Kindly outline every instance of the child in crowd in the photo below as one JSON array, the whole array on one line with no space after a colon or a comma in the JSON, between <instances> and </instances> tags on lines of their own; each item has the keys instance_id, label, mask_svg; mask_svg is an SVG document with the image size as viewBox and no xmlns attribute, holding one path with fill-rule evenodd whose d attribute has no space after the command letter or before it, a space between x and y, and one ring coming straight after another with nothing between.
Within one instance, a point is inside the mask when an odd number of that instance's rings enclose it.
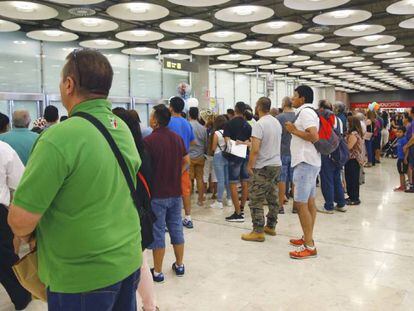
<instances>
[{"instance_id":1,"label":"child in crowd","mask_svg":"<svg viewBox=\"0 0 414 311\"><path fill-rule=\"evenodd\" d=\"M409 153L405 154L403 149L406 144L407 144L408 140L405 134L406 132L406 127L402 126L401 125L398 129L396 134L398 139L397 144L397 153L398 157L397 162L397 167L400 178L400 186L394 189L394 191L405 191L406 189L406 175L408 171L408 154Z\"/></svg>"}]
</instances>

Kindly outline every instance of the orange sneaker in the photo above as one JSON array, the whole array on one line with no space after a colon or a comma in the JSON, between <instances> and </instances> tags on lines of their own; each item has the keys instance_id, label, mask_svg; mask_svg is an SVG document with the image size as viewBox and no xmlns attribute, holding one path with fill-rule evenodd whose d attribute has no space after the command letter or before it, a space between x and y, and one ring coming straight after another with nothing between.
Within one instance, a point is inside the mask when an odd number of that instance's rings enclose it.
<instances>
[{"instance_id":1,"label":"orange sneaker","mask_svg":"<svg viewBox=\"0 0 414 311\"><path fill-rule=\"evenodd\" d=\"M313 258L317 257L317 252L316 248L311 249L307 247L304 245L302 245L296 250L289 253L290 257L293 259L306 259Z\"/></svg>"},{"instance_id":2,"label":"orange sneaker","mask_svg":"<svg viewBox=\"0 0 414 311\"><path fill-rule=\"evenodd\" d=\"M303 237L299 239L290 239L290 244L293 246L300 246L304 245L305 242L304 241Z\"/></svg>"}]
</instances>

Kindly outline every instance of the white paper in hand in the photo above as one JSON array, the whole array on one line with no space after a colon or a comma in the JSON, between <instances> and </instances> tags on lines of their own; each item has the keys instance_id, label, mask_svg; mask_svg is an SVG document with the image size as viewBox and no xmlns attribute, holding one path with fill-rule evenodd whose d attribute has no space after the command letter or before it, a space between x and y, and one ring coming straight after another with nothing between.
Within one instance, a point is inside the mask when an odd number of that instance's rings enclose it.
<instances>
[{"instance_id":1,"label":"white paper in hand","mask_svg":"<svg viewBox=\"0 0 414 311\"><path fill-rule=\"evenodd\" d=\"M246 158L247 156L247 145L243 144L241 144L237 145L236 142L237 141L231 140L229 142L229 153L231 153L231 154L241 158Z\"/></svg>"}]
</instances>

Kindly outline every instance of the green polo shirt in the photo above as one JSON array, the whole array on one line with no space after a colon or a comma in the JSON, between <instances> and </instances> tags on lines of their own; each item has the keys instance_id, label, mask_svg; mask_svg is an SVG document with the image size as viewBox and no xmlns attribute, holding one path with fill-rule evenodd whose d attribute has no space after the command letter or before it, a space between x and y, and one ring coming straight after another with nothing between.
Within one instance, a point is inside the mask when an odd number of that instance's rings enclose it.
<instances>
[{"instance_id":1,"label":"green polo shirt","mask_svg":"<svg viewBox=\"0 0 414 311\"><path fill-rule=\"evenodd\" d=\"M6 133L0 135L0 140L5 142L9 144L18 154L20 159L25 166L27 164L30 153L35 142L39 135L31 131L26 128L13 128L12 130Z\"/></svg>"},{"instance_id":2,"label":"green polo shirt","mask_svg":"<svg viewBox=\"0 0 414 311\"><path fill-rule=\"evenodd\" d=\"M109 286L121 281L133 273L141 266L142 260L141 242L139 218L124 177L116 159L103 135L88 121L78 117L73 117L50 128L41 135L34 147L24 174L14 197L14 204L30 212L42 214L36 233L37 238L39 274L41 280L54 292L67 293L81 293ZM107 127L121 151L135 180L141 163L132 135L127 125L112 113L110 102L100 99L83 102L75 107L72 112L84 111L96 117Z\"/></svg>"}]
</instances>

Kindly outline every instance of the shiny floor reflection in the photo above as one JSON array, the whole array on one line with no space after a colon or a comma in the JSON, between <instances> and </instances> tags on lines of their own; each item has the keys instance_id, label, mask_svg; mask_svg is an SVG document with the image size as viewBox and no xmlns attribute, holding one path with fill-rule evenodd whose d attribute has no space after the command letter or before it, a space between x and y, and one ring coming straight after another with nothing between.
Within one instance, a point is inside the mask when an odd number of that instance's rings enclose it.
<instances>
[{"instance_id":1,"label":"shiny floor reflection","mask_svg":"<svg viewBox=\"0 0 414 311\"><path fill-rule=\"evenodd\" d=\"M160 310L197 310L250 311L272 310L414 310L414 296L414 207L412 194L396 193L392 191L399 181L394 160L384 160L380 166L366 169L366 183L361 189L362 206L348 208L348 213L318 214L315 236L319 257L305 261L294 261L287 256L291 248L287 240L300 234L299 222L296 215L290 213L291 203L287 208L288 213L280 216L276 237L268 237L264 243L249 243L241 240L240 235L250 230L251 225L248 211L245 224L229 224L224 221L224 217L229 215L231 209L227 207L224 211L198 207L194 208L195 229L186 231L186 248L185 261L187 272L186 277L177 279L169 269L173 261L172 251L169 247L164 265L167 282L156 287ZM0 311L13 311L4 290L0 287ZM29 310L47 310L43 304L38 303ZM318 203L322 204L321 195L318 193Z\"/></svg>"}]
</instances>

